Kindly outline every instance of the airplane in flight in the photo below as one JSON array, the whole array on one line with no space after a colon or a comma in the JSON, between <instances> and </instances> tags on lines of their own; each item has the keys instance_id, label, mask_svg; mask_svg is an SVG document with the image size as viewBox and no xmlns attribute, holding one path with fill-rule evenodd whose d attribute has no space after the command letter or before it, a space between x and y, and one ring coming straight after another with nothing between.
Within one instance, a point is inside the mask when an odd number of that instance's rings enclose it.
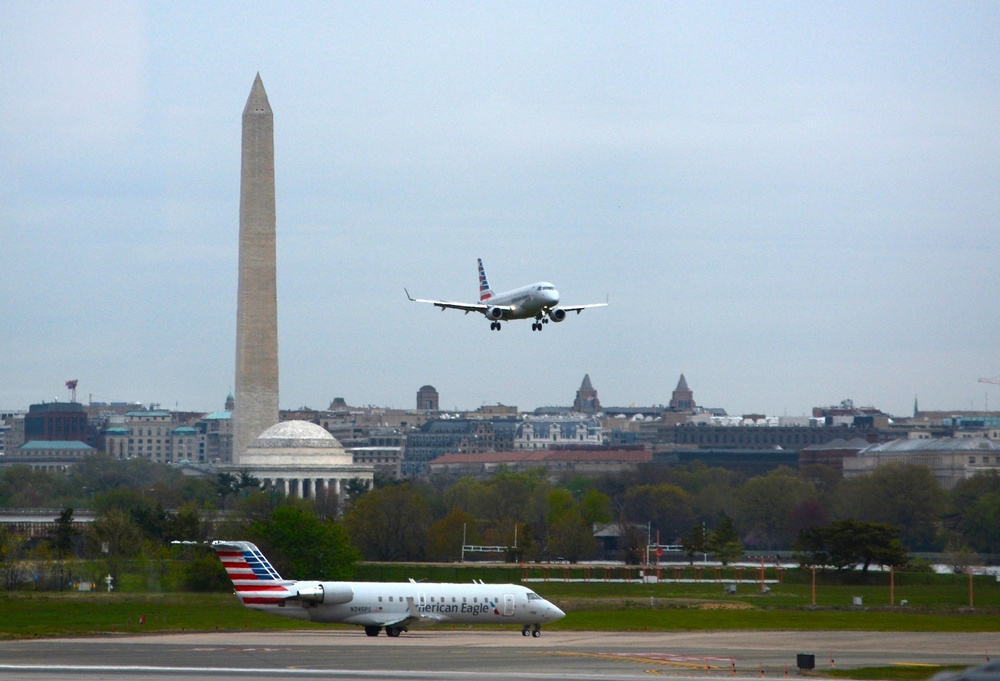
<instances>
[{"instance_id":1,"label":"airplane in flight","mask_svg":"<svg viewBox=\"0 0 1000 681\"><path fill-rule=\"evenodd\" d=\"M215 550L234 586L236 594L244 606L276 615L322 623L338 623L362 626L367 636L375 637L384 629L388 637L397 637L412 625L444 623L465 624L522 624L522 636L540 637L542 624L555 621L565 616L563 611L526 587L513 584L487 584L481 581L465 584L418 582L332 582L283 580L255 544L244 541L214 541L210 544Z\"/></svg>"},{"instance_id":2,"label":"airplane in flight","mask_svg":"<svg viewBox=\"0 0 1000 681\"><path fill-rule=\"evenodd\" d=\"M415 299L404 289L409 301L432 304L442 309L456 309L466 312L479 312L491 321L491 330L500 330L502 321L533 318L532 331L541 331L549 321L562 322L569 312L581 313L584 309L608 306L608 302L595 304L559 306L559 293L550 282L539 282L501 293L495 294L489 286L481 257L478 261L480 303L467 303L437 300Z\"/></svg>"}]
</instances>

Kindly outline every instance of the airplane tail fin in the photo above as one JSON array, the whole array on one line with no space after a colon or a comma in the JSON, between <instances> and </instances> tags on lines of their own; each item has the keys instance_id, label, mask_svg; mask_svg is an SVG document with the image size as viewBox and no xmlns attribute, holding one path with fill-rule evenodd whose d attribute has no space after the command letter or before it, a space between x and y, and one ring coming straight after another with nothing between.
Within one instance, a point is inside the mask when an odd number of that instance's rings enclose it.
<instances>
[{"instance_id":1,"label":"airplane tail fin","mask_svg":"<svg viewBox=\"0 0 1000 681\"><path fill-rule=\"evenodd\" d=\"M481 257L477 259L478 265L480 302L484 302L492 298L494 294L489 285Z\"/></svg>"},{"instance_id":2,"label":"airplane tail fin","mask_svg":"<svg viewBox=\"0 0 1000 681\"><path fill-rule=\"evenodd\" d=\"M247 606L262 605L276 605L296 595L288 587L293 581L283 579L260 551L253 543L242 541L213 541L212 546L223 564L238 596L242 603Z\"/></svg>"}]
</instances>

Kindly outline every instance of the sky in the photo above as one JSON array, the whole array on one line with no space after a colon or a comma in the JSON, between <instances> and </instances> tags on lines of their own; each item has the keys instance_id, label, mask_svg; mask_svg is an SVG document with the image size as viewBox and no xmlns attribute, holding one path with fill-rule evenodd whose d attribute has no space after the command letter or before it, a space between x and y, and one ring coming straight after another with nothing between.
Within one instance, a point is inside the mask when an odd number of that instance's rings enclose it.
<instances>
[{"instance_id":1,"label":"sky","mask_svg":"<svg viewBox=\"0 0 1000 681\"><path fill-rule=\"evenodd\" d=\"M667 404L682 372L699 404L739 413L798 416L845 399L905 416L914 409L954 410L1000 408L1000 388L977 379L1000 376L998 302L1000 288L1000 4L991 2L298 2L8 2L0 14L0 410L69 397L64 381L78 379L80 401L133 401L190 411L220 410L234 383L241 113L259 71L275 115L280 407L325 408L337 396L352 404L413 408L419 386L435 385L443 410L501 403L522 408L570 404L587 373L605 406ZM556 285L565 304L611 303L532 333L530 322L511 322L495 333L484 318L409 302L404 295L475 302L479 256L496 291L544 279Z\"/></svg>"}]
</instances>

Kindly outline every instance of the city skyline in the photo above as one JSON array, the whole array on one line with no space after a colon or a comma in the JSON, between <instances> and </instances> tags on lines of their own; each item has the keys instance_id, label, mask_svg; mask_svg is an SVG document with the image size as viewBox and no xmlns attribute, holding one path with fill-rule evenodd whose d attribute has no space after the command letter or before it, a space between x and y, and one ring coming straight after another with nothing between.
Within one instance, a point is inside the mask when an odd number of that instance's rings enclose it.
<instances>
[{"instance_id":1,"label":"city skyline","mask_svg":"<svg viewBox=\"0 0 1000 681\"><path fill-rule=\"evenodd\" d=\"M419 385L434 384L445 409L503 402L523 409L567 403L588 372L605 405L664 404L682 372L700 403L736 412L795 416L847 398L898 415L921 409L981 409L1000 401L998 390L976 380L1000 374L995 349L1000 323L991 312L1000 277L993 262L1000 214L999 45L1000 6L972 2L731 5L722 7L627 3L612 11L603 5L379 4L303 4L294 12L266 5L166 6L154 3L36 4L14 1L0 17L0 111L0 213L4 274L0 281L0 408L14 408L66 395L63 382L79 378L81 400L149 400L191 411L214 411L233 388L241 111L248 82L260 71L274 109L281 408L324 407L337 395L354 404L410 405ZM409 304L403 292L462 300L476 294L476 257L482 257L495 287L549 279L568 302L611 299L609 308L533 334L514 325L497 334L461 315L440 315Z\"/></svg>"}]
</instances>

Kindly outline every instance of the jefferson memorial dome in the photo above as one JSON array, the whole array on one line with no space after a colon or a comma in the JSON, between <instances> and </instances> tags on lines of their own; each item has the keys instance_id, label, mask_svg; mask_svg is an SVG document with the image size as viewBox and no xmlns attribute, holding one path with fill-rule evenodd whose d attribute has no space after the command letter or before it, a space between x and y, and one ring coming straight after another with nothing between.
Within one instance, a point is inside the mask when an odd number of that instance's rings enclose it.
<instances>
[{"instance_id":1,"label":"jefferson memorial dome","mask_svg":"<svg viewBox=\"0 0 1000 681\"><path fill-rule=\"evenodd\" d=\"M258 436L241 456L233 468L248 472L262 481L265 488L275 488L287 494L309 498L327 490L339 493L343 482L353 478L372 481L374 469L371 465L355 465L352 456L333 435L320 426L310 422L294 420L279 423L270 427Z\"/></svg>"}]
</instances>

